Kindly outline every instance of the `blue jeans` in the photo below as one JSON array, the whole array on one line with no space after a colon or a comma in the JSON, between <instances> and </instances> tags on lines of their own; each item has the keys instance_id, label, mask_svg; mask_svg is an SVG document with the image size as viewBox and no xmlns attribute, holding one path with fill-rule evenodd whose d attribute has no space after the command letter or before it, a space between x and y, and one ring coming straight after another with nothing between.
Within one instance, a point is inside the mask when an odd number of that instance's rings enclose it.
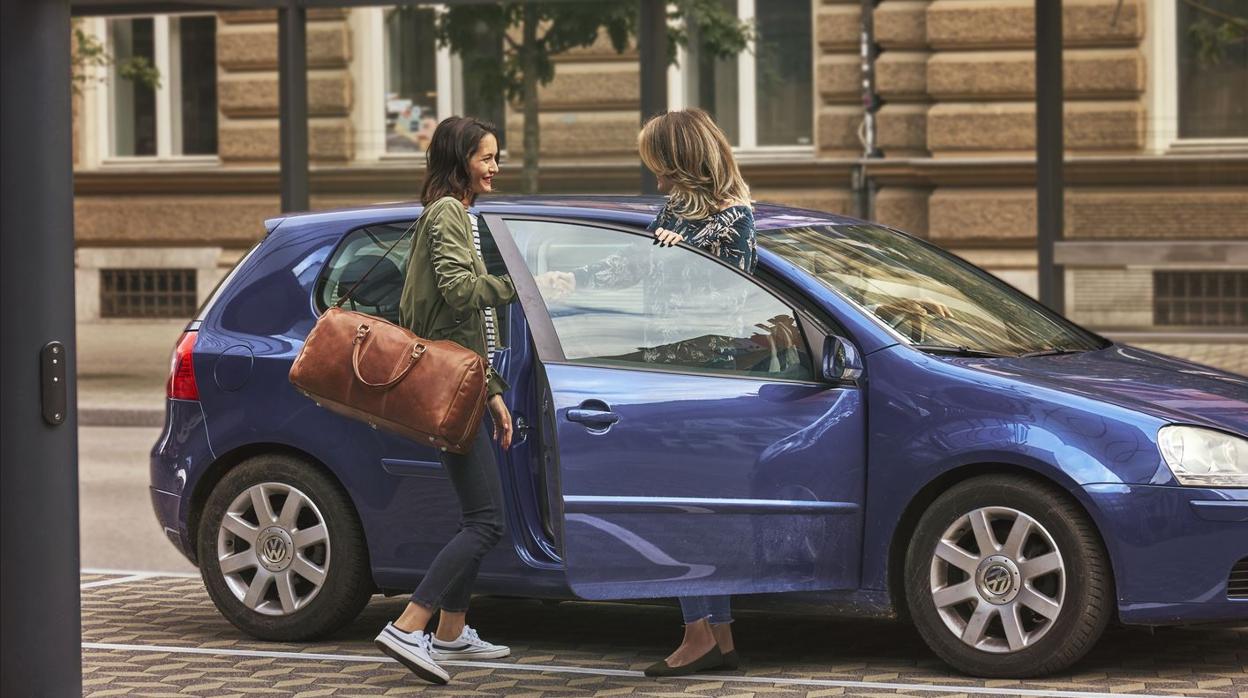
<instances>
[{"instance_id":1,"label":"blue jeans","mask_svg":"<svg viewBox=\"0 0 1248 698\"><path fill-rule=\"evenodd\" d=\"M685 624L689 624L705 618L712 624L724 624L732 622L730 606L731 596L699 596L697 597L679 597Z\"/></svg>"},{"instance_id":2,"label":"blue jeans","mask_svg":"<svg viewBox=\"0 0 1248 698\"><path fill-rule=\"evenodd\" d=\"M498 543L505 531L500 475L490 439L491 430L488 420L479 429L470 452L462 455L443 451L440 458L460 503L462 516L459 531L436 556L411 598L412 602L433 610L440 608L450 612L466 612L482 557Z\"/></svg>"}]
</instances>

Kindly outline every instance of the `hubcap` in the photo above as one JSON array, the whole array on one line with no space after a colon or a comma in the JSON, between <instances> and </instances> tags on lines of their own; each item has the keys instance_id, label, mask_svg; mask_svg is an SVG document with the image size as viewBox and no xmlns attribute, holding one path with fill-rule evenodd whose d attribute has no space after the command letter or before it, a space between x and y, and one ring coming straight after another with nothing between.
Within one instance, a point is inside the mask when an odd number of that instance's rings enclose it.
<instances>
[{"instance_id":1,"label":"hubcap","mask_svg":"<svg viewBox=\"0 0 1248 698\"><path fill-rule=\"evenodd\" d=\"M260 564L272 572L279 572L287 568L292 558L293 542L290 535L283 529L275 526L263 530L259 537L260 542L259 549L257 553Z\"/></svg>"},{"instance_id":2,"label":"hubcap","mask_svg":"<svg viewBox=\"0 0 1248 698\"><path fill-rule=\"evenodd\" d=\"M287 615L305 607L319 592L325 582L330 560L330 543L324 519L314 502L299 490L286 484L271 482L255 485L238 495L227 509L218 532L218 559L220 570L229 589L246 607L266 615Z\"/></svg>"},{"instance_id":3,"label":"hubcap","mask_svg":"<svg viewBox=\"0 0 1248 698\"><path fill-rule=\"evenodd\" d=\"M976 575L977 583L981 598L991 603L1002 604L1013 601L1020 589L1021 578L1017 565L1007 557L1002 555L991 555L981 562Z\"/></svg>"},{"instance_id":4,"label":"hubcap","mask_svg":"<svg viewBox=\"0 0 1248 698\"><path fill-rule=\"evenodd\" d=\"M936 609L948 630L966 644L983 651L998 653L1013 653L1031 646L1050 631L1063 608L1066 580L1066 569L1059 549L1051 534L1037 521L1023 512L1005 507L984 507L965 514L948 527L937 544L930 565L930 589Z\"/></svg>"}]
</instances>

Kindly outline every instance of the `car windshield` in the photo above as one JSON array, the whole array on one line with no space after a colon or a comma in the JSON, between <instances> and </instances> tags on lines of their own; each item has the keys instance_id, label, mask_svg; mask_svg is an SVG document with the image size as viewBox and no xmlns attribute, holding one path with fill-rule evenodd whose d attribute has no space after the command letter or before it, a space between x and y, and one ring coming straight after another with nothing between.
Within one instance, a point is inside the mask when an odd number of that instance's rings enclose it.
<instances>
[{"instance_id":1,"label":"car windshield","mask_svg":"<svg viewBox=\"0 0 1248 698\"><path fill-rule=\"evenodd\" d=\"M825 225L758 231L758 245L800 267L880 320L916 347L935 352L1014 356L1027 354L1093 350L1103 347L1100 339L1050 311L1020 291L931 244L877 225Z\"/></svg>"}]
</instances>

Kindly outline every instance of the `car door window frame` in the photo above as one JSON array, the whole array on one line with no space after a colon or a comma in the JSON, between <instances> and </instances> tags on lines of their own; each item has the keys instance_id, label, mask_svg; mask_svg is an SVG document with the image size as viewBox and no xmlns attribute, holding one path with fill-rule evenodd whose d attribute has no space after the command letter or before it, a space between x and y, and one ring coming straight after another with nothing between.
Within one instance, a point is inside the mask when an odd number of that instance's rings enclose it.
<instances>
[{"instance_id":1,"label":"car door window frame","mask_svg":"<svg viewBox=\"0 0 1248 698\"><path fill-rule=\"evenodd\" d=\"M839 337L846 341L854 341L851 334L829 314L807 299L787 282L775 275L773 271L760 267L753 278L793 310L812 357L822 359L823 342L829 337ZM836 385L844 385L845 381L829 381L820 378L819 382Z\"/></svg>"},{"instance_id":2,"label":"car door window frame","mask_svg":"<svg viewBox=\"0 0 1248 698\"><path fill-rule=\"evenodd\" d=\"M692 370L678 365L660 366L608 364L587 360L572 361L567 358L543 297L534 280L532 272L517 245L508 226L508 221L520 221L572 225L603 229L643 238L653 235L637 227L623 224L577 218L518 214L484 214L507 266L521 304L537 303L541 313L526 313L530 326L530 332L540 360L545 363L570 364L620 370L655 372L717 378L829 386L828 382L820 377L818 368L822 355L822 347L815 351L811 338L812 320L807 313L758 277L747 273L702 249L689 245L680 246L739 275L788 309L797 322L811 361L811 376L808 380L769 376L712 372Z\"/></svg>"}]
</instances>

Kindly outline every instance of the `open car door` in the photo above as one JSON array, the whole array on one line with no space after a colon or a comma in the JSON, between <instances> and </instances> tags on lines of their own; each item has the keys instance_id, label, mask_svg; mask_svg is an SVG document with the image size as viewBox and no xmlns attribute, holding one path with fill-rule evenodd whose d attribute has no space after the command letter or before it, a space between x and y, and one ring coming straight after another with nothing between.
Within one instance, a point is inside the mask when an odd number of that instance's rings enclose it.
<instances>
[{"instance_id":1,"label":"open car door","mask_svg":"<svg viewBox=\"0 0 1248 698\"><path fill-rule=\"evenodd\" d=\"M832 384L818 377L820 358L810 348L824 343L809 319L750 276L697 249L656 247L650 234L605 224L515 216L485 217L515 283L554 411L540 437L554 450L554 509L568 582L575 594L588 599L630 598L856 588L859 580L865 477L865 408L861 389L855 384Z\"/></svg>"}]
</instances>

